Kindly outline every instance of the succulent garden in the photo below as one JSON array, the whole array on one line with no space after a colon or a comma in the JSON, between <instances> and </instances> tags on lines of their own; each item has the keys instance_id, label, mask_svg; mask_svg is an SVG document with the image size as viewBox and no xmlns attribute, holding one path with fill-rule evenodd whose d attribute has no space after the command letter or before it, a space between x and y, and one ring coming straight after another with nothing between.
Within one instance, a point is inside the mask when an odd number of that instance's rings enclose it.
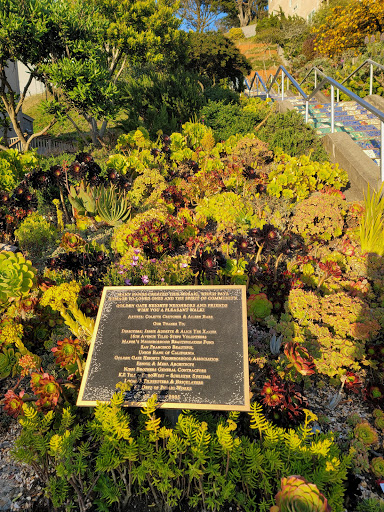
<instances>
[{"instance_id":1,"label":"succulent garden","mask_svg":"<svg viewBox=\"0 0 384 512\"><path fill-rule=\"evenodd\" d=\"M347 510L372 511L384 510L377 482L384 478L384 422L383 401L384 341L381 333L384 321L384 201L371 191L364 202L347 202L342 191L348 184L347 173L327 161L309 130L303 154L277 149L262 132L240 133L221 140L212 109L206 122L186 122L178 132L153 138L143 127L122 135L103 166L89 154L83 152L59 164L48 166L33 153L22 155L15 150L0 152L0 218L2 243L17 245L17 252L5 250L0 253L0 375L5 391L2 401L2 424L17 420L22 427L12 452L14 459L32 467L44 487L49 510L109 511L142 510L183 511L187 510L265 512L344 512L349 498L348 486L362 474L372 490L371 497L355 497ZM183 411L172 425L154 395L143 409L122 407L128 383L119 383L110 402L89 408L75 406L103 286L244 285L247 291L251 409L248 413L231 412ZM328 415L345 403L360 402L362 414L350 414L346 420L347 430L342 436L330 427ZM332 390L331 400L315 413L312 400L325 389ZM254 100L242 108L268 115L269 105Z\"/></svg>"}]
</instances>

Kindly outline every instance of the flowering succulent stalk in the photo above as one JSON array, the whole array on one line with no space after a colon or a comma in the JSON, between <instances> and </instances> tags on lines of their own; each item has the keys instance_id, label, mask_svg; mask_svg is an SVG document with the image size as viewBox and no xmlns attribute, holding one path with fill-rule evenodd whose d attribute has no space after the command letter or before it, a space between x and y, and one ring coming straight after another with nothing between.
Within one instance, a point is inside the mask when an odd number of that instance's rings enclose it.
<instances>
[{"instance_id":1,"label":"flowering succulent stalk","mask_svg":"<svg viewBox=\"0 0 384 512\"><path fill-rule=\"evenodd\" d=\"M282 478L281 483L281 490L276 494L275 499L278 512L331 512L331 509L324 495L319 490L315 484L308 483L305 479L300 476L293 475L287 478Z\"/></svg>"}]
</instances>

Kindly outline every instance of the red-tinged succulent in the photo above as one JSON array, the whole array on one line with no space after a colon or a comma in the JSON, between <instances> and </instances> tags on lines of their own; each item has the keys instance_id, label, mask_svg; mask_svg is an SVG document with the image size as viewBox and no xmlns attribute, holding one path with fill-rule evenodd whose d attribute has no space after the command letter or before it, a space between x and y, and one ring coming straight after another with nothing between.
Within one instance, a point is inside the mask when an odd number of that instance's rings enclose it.
<instances>
[{"instance_id":1,"label":"red-tinged succulent","mask_svg":"<svg viewBox=\"0 0 384 512\"><path fill-rule=\"evenodd\" d=\"M308 401L302 393L299 385L289 381L282 380L272 369L269 380L264 385L260 393L263 397L262 402L268 408L267 413L272 419L284 423L293 424L301 422L304 415L303 408L308 407Z\"/></svg>"},{"instance_id":2,"label":"red-tinged succulent","mask_svg":"<svg viewBox=\"0 0 384 512\"><path fill-rule=\"evenodd\" d=\"M177 189L177 187L173 185L171 185L165 189L162 193L162 196L166 202L171 204L177 209L179 209L185 207L188 201L187 200L183 195L181 191Z\"/></svg>"},{"instance_id":3,"label":"red-tinged succulent","mask_svg":"<svg viewBox=\"0 0 384 512\"><path fill-rule=\"evenodd\" d=\"M266 382L263 387L260 393L263 397L262 403L270 407L277 407L283 403L284 396L282 387L277 384L276 380L271 380Z\"/></svg>"},{"instance_id":4,"label":"red-tinged succulent","mask_svg":"<svg viewBox=\"0 0 384 512\"><path fill-rule=\"evenodd\" d=\"M324 188L320 190L320 192L327 195L339 197L344 200L345 200L345 196L342 191L333 187L329 186L325 186Z\"/></svg>"},{"instance_id":5,"label":"red-tinged succulent","mask_svg":"<svg viewBox=\"0 0 384 512\"><path fill-rule=\"evenodd\" d=\"M308 482L300 476L294 475L287 478L282 478L281 483L281 489L275 496L276 505L279 512L331 512L331 509L324 495L319 490L316 485Z\"/></svg>"},{"instance_id":6,"label":"red-tinged succulent","mask_svg":"<svg viewBox=\"0 0 384 512\"><path fill-rule=\"evenodd\" d=\"M343 238L341 245L341 252L345 255L350 257L354 255L356 251L356 246L346 234Z\"/></svg>"},{"instance_id":7,"label":"red-tinged succulent","mask_svg":"<svg viewBox=\"0 0 384 512\"><path fill-rule=\"evenodd\" d=\"M81 303L79 307L82 312L87 316L91 317L95 317L97 315L99 306L99 300L92 300L88 299Z\"/></svg>"},{"instance_id":8,"label":"red-tinged succulent","mask_svg":"<svg viewBox=\"0 0 384 512\"><path fill-rule=\"evenodd\" d=\"M324 263L320 262L318 264L319 268L322 270L326 277L326 278L333 277L338 278L342 275L342 271L340 267L337 262L333 261L328 261Z\"/></svg>"},{"instance_id":9,"label":"red-tinged succulent","mask_svg":"<svg viewBox=\"0 0 384 512\"><path fill-rule=\"evenodd\" d=\"M359 378L355 373L351 372L347 372L346 375L345 383L344 384L344 388L346 391L350 391L356 394L358 394L362 387L362 384Z\"/></svg>"},{"instance_id":10,"label":"red-tinged succulent","mask_svg":"<svg viewBox=\"0 0 384 512\"><path fill-rule=\"evenodd\" d=\"M41 385L40 387L40 382L43 376L43 373L38 372L35 372L31 373L31 385L32 391L36 394L40 393Z\"/></svg>"},{"instance_id":11,"label":"red-tinged succulent","mask_svg":"<svg viewBox=\"0 0 384 512\"><path fill-rule=\"evenodd\" d=\"M78 339L70 339L66 338L57 342L57 346L51 349L54 354L56 363L63 367L65 367L71 364L76 363L78 357L83 354L83 350Z\"/></svg>"},{"instance_id":12,"label":"red-tinged succulent","mask_svg":"<svg viewBox=\"0 0 384 512\"><path fill-rule=\"evenodd\" d=\"M61 242L60 247L62 247L67 251L79 251L84 248L85 244L86 246L86 241L81 237L77 234L67 232L63 234Z\"/></svg>"},{"instance_id":13,"label":"red-tinged succulent","mask_svg":"<svg viewBox=\"0 0 384 512\"><path fill-rule=\"evenodd\" d=\"M285 345L284 352L289 362L288 367L293 367L302 375L310 375L315 373L315 365L312 357L307 350L298 343L294 342L290 342Z\"/></svg>"},{"instance_id":14,"label":"red-tinged succulent","mask_svg":"<svg viewBox=\"0 0 384 512\"><path fill-rule=\"evenodd\" d=\"M276 249L281 239L281 235L277 228L270 224L265 224L262 229L258 228L251 229L248 233L248 244L250 248L255 248L262 246L264 252L267 252Z\"/></svg>"},{"instance_id":15,"label":"red-tinged succulent","mask_svg":"<svg viewBox=\"0 0 384 512\"><path fill-rule=\"evenodd\" d=\"M366 399L371 401L375 403L383 403L384 393L384 387L381 385L375 385L371 384L366 387L363 391L363 395Z\"/></svg>"},{"instance_id":16,"label":"red-tinged succulent","mask_svg":"<svg viewBox=\"0 0 384 512\"><path fill-rule=\"evenodd\" d=\"M47 277L45 277L39 276L37 279L37 285L40 289L40 290L44 292L45 291L49 288L56 285L56 281L53 280Z\"/></svg>"},{"instance_id":17,"label":"red-tinged succulent","mask_svg":"<svg viewBox=\"0 0 384 512\"><path fill-rule=\"evenodd\" d=\"M15 418L17 418L23 411L22 407L24 403L23 399L24 391L21 391L18 396L13 390L8 390L4 397L2 401L4 410L7 414Z\"/></svg>"},{"instance_id":18,"label":"red-tinged succulent","mask_svg":"<svg viewBox=\"0 0 384 512\"><path fill-rule=\"evenodd\" d=\"M195 276L200 280L204 278L209 280L213 279L217 274L218 270L225 267L226 260L223 254L215 249L214 251L203 250L197 251L196 256L191 258L190 266Z\"/></svg>"},{"instance_id":19,"label":"red-tinged succulent","mask_svg":"<svg viewBox=\"0 0 384 512\"><path fill-rule=\"evenodd\" d=\"M87 284L82 287L79 292L79 297L86 299L97 297L99 297L99 291L97 287L93 285L89 284Z\"/></svg>"},{"instance_id":20,"label":"red-tinged succulent","mask_svg":"<svg viewBox=\"0 0 384 512\"><path fill-rule=\"evenodd\" d=\"M46 373L41 370L40 372L33 372L31 375L31 387L34 393L39 396L44 395L54 395L58 397L60 391L60 387L53 376Z\"/></svg>"},{"instance_id":21,"label":"red-tinged succulent","mask_svg":"<svg viewBox=\"0 0 384 512\"><path fill-rule=\"evenodd\" d=\"M49 178L52 182L60 187L61 187L65 186L66 182L66 178L67 178L65 169L61 166L60 165L56 165L51 167L48 174L49 174Z\"/></svg>"}]
</instances>

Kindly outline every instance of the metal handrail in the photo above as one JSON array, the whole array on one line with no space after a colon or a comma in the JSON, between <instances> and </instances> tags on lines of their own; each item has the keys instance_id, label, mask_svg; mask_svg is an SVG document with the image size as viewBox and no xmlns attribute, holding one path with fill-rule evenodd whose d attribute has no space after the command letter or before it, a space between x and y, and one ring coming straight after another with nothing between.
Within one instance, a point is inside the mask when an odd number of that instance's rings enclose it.
<instances>
[{"instance_id":1,"label":"metal handrail","mask_svg":"<svg viewBox=\"0 0 384 512\"><path fill-rule=\"evenodd\" d=\"M327 76L326 75L324 72L315 66L311 68L302 80L301 80L300 84L301 86L308 77L309 77L313 70L315 73L315 78L314 83L315 89L317 86L317 76L318 74L322 76L323 77Z\"/></svg>"},{"instance_id":2,"label":"metal handrail","mask_svg":"<svg viewBox=\"0 0 384 512\"><path fill-rule=\"evenodd\" d=\"M264 81L257 71L256 71L254 76L253 77L250 85L249 86L248 81L249 80L245 79L245 82L248 88L249 92L250 92L253 86L255 80L256 78L257 96L259 93L259 83L261 84L267 96L268 99L269 97L269 91L268 91L265 83L264 82Z\"/></svg>"},{"instance_id":3,"label":"metal handrail","mask_svg":"<svg viewBox=\"0 0 384 512\"><path fill-rule=\"evenodd\" d=\"M375 66L383 70L384 70L384 66L381 64L374 61L370 59L367 59L351 73L340 83L343 84L348 80L355 74L364 66L367 64L371 65L370 66L370 90L369 94L372 95L373 89L373 66ZM337 92L337 101L339 101L339 89Z\"/></svg>"},{"instance_id":4,"label":"metal handrail","mask_svg":"<svg viewBox=\"0 0 384 512\"><path fill-rule=\"evenodd\" d=\"M334 96L335 88L348 96L354 101L360 105L380 119L380 169L381 181L384 181L384 113L364 100L331 77L325 76L321 82L310 94L306 94L299 84L285 68L284 66L280 65L272 79L270 86L266 88L268 89L267 97L268 97L274 83L275 83L280 72L282 76L281 85L281 99L284 100L284 90L285 78L291 82L305 101L305 122L308 123L309 111L309 100L311 99L328 83L331 87L331 133L334 133L335 129L335 98ZM270 82L268 78L267 83Z\"/></svg>"}]
</instances>

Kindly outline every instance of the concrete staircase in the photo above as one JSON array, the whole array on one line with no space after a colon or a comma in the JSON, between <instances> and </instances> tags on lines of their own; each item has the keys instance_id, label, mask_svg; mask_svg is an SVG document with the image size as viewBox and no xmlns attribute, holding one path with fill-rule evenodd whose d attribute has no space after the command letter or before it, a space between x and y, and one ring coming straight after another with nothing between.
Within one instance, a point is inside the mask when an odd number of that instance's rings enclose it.
<instances>
[{"instance_id":1,"label":"concrete staircase","mask_svg":"<svg viewBox=\"0 0 384 512\"><path fill-rule=\"evenodd\" d=\"M347 200L362 200L368 187L378 190L381 184L380 175L380 120L360 105L352 101L335 102L335 132L331 134L331 105L328 101L311 100L309 104L309 118L308 123L312 125L318 134L323 136L324 145L332 161L339 164L349 174L350 186L346 193ZM278 96L272 97L278 104L278 109L281 113L295 108L305 119L305 103L301 97L293 96L291 92L290 95L282 101ZM384 112L384 98L375 95L364 98L367 102ZM322 95L322 100L327 100L326 96Z\"/></svg>"}]
</instances>

